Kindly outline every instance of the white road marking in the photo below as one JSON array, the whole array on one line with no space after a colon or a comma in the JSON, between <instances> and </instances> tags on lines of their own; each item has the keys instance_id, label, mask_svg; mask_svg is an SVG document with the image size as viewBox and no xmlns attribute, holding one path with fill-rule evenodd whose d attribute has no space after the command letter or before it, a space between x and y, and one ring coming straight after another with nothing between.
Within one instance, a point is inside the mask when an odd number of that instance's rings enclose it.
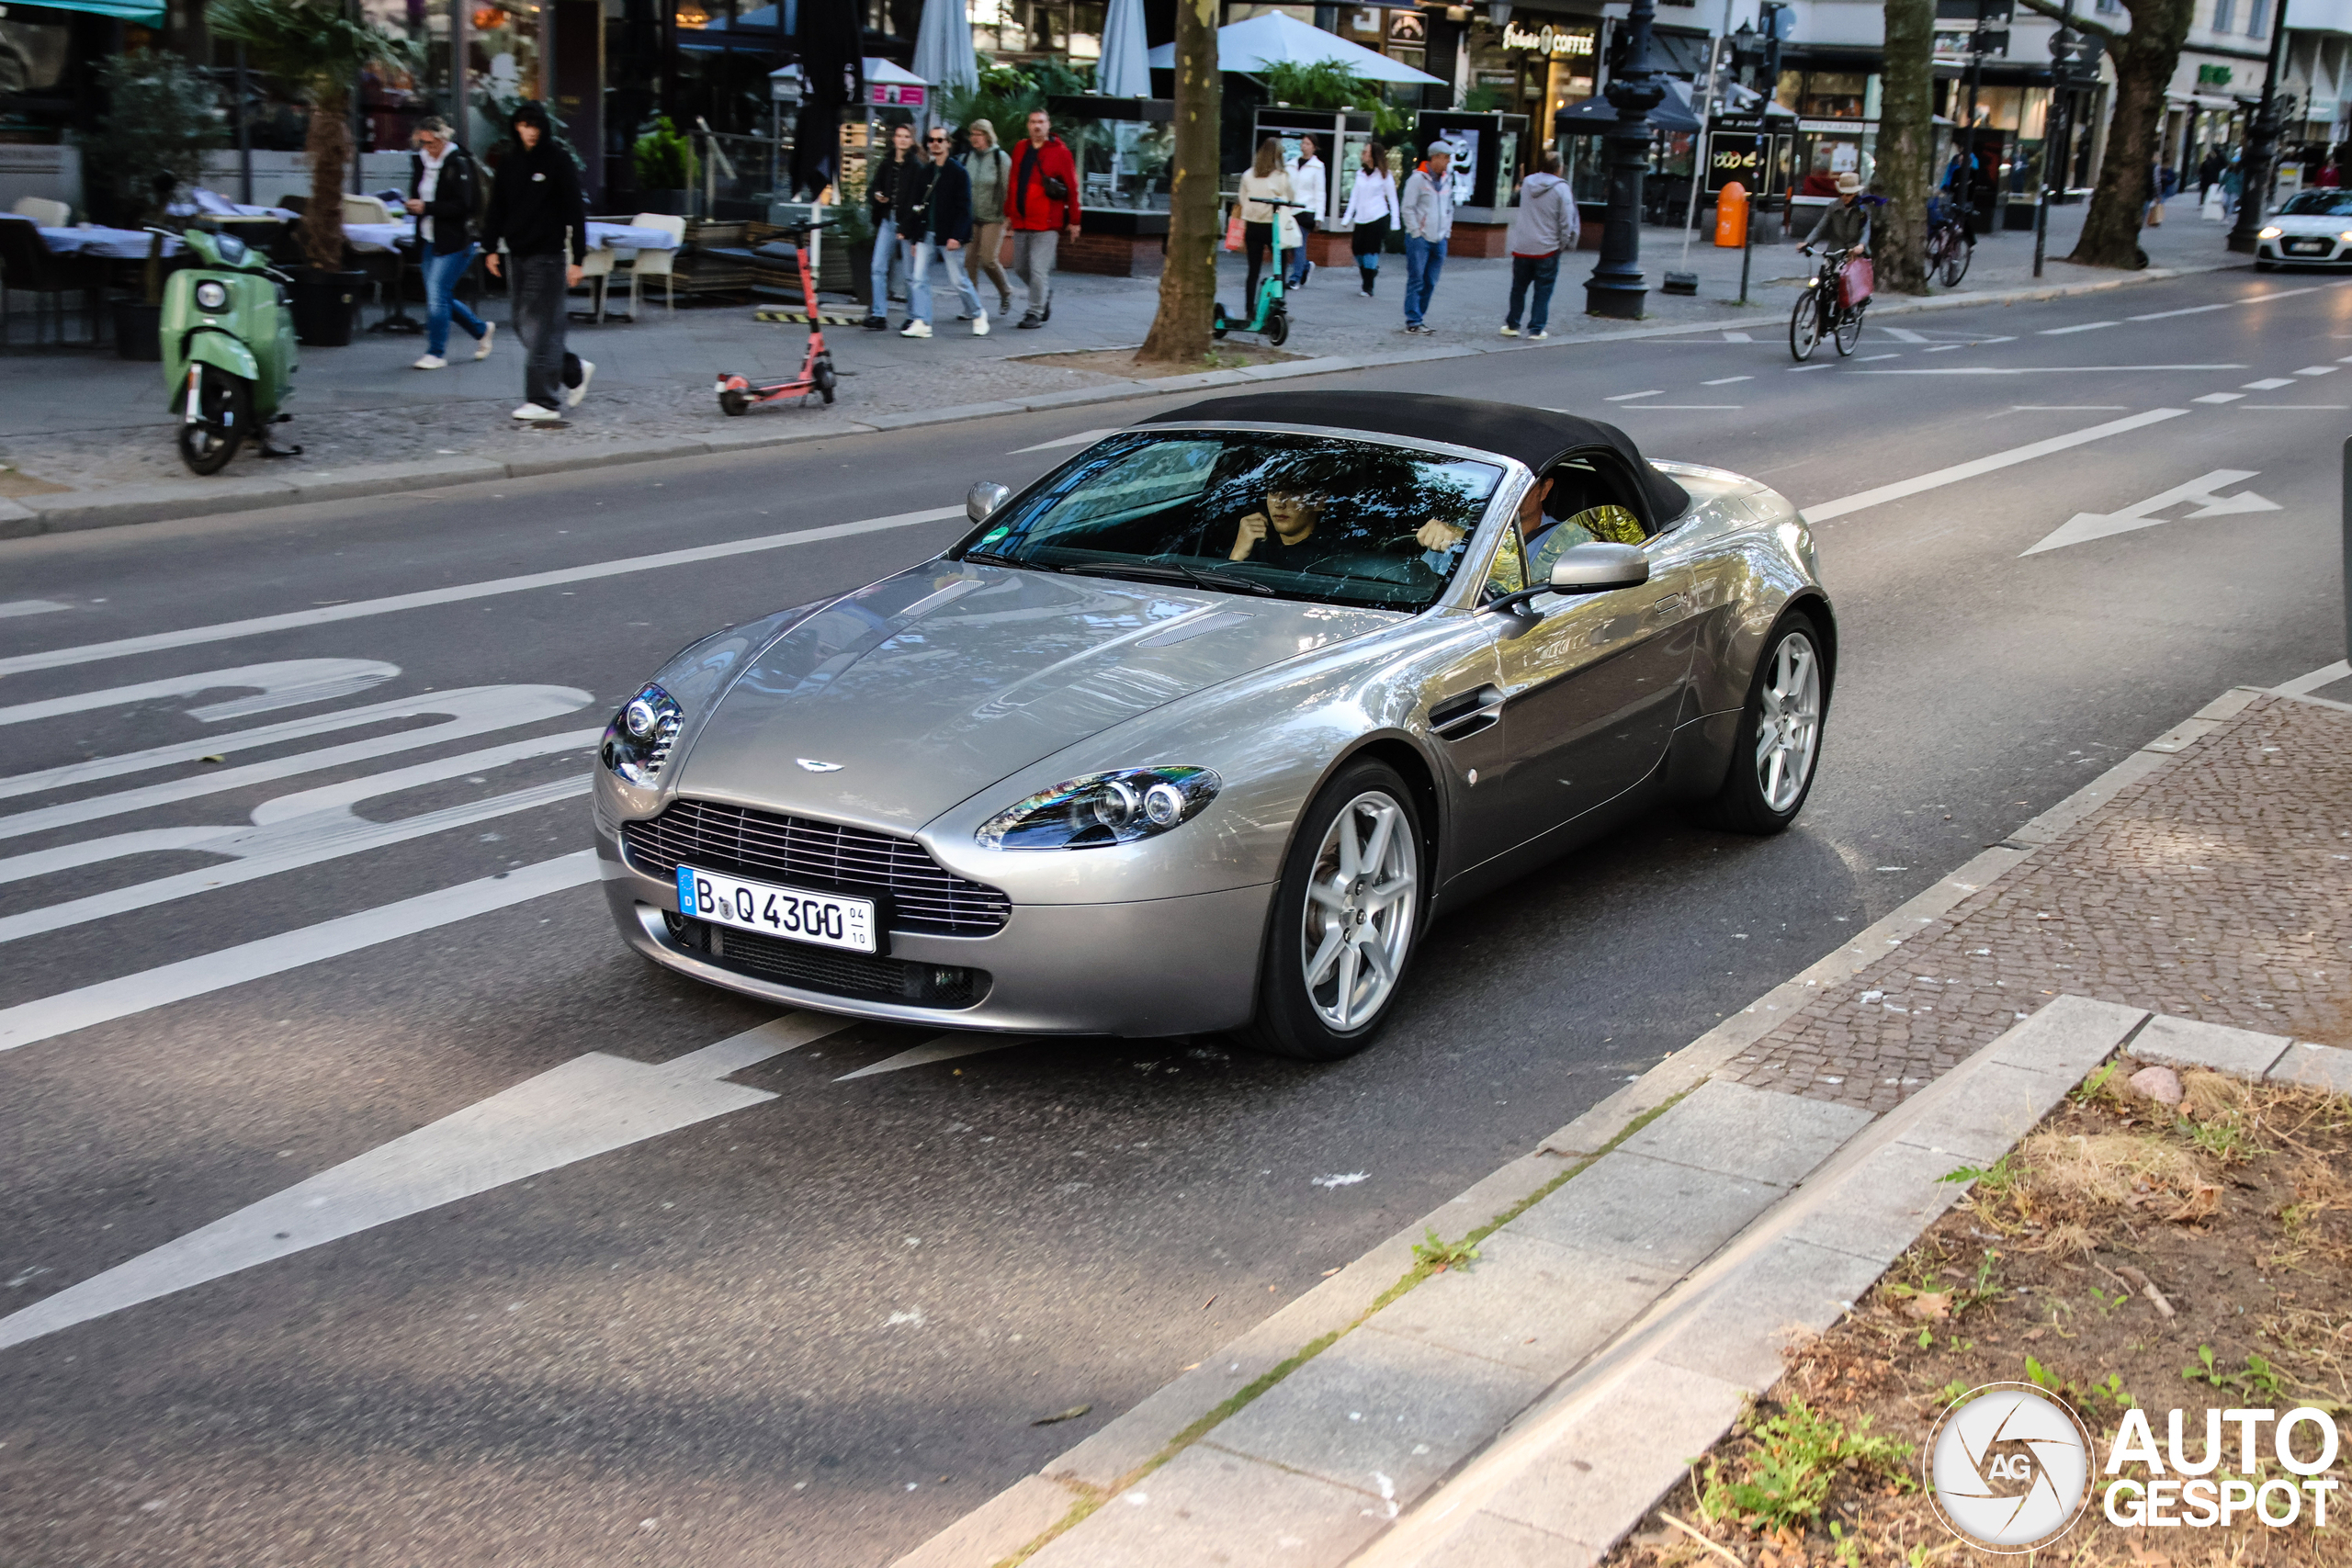
<instances>
[{"instance_id":1,"label":"white road marking","mask_svg":"<svg viewBox=\"0 0 2352 1568\"><path fill-rule=\"evenodd\" d=\"M798 1011L666 1063L648 1065L600 1053L585 1054L0 1319L0 1348L6 1348L420 1213L777 1098L774 1093L724 1082L727 1076L849 1027L852 1020Z\"/></svg>"},{"instance_id":2,"label":"white road marking","mask_svg":"<svg viewBox=\"0 0 2352 1568\"><path fill-rule=\"evenodd\" d=\"M2012 405L2008 412L2123 412L2129 405Z\"/></svg>"},{"instance_id":3,"label":"white road marking","mask_svg":"<svg viewBox=\"0 0 2352 1568\"><path fill-rule=\"evenodd\" d=\"M1892 327L1884 327L1880 329L1883 335L1906 344L1924 344L1929 341L1922 333L1906 329Z\"/></svg>"},{"instance_id":4,"label":"white road marking","mask_svg":"<svg viewBox=\"0 0 2352 1568\"><path fill-rule=\"evenodd\" d=\"M0 725L29 722L64 715L215 690L250 689L255 695L188 710L193 716L209 723L352 694L400 674L400 666L376 660L352 659L315 659L278 661L184 674L145 682L0 708Z\"/></svg>"},{"instance_id":5,"label":"white road marking","mask_svg":"<svg viewBox=\"0 0 2352 1568\"><path fill-rule=\"evenodd\" d=\"M2169 319L2177 317L2233 308L2243 302L2234 300L2132 316L2127 320L2136 322Z\"/></svg>"},{"instance_id":6,"label":"white road marking","mask_svg":"<svg viewBox=\"0 0 2352 1568\"><path fill-rule=\"evenodd\" d=\"M2270 390L2293 385L2292 379L2288 378L2267 378L2242 384L2243 389L2249 391Z\"/></svg>"},{"instance_id":7,"label":"white road marking","mask_svg":"<svg viewBox=\"0 0 2352 1568\"><path fill-rule=\"evenodd\" d=\"M1722 333L1722 341L1727 344L1743 344L1754 342L1751 334L1744 332L1726 331Z\"/></svg>"},{"instance_id":8,"label":"white road marking","mask_svg":"<svg viewBox=\"0 0 2352 1568\"><path fill-rule=\"evenodd\" d=\"M2246 403L2239 412L2345 412L2351 405L2290 404L2259 404Z\"/></svg>"},{"instance_id":9,"label":"white road marking","mask_svg":"<svg viewBox=\"0 0 2352 1568\"><path fill-rule=\"evenodd\" d=\"M2280 510L2279 505L2250 491L2224 497L2214 493L2226 485L2238 484L2256 476L2256 471L2223 469L2212 471L2109 514L2079 513L2020 555L2024 557L2155 525L2173 520L2153 514L2183 502L2198 502L2199 510L2185 513L2181 521Z\"/></svg>"},{"instance_id":10,"label":"white road marking","mask_svg":"<svg viewBox=\"0 0 2352 1568\"><path fill-rule=\"evenodd\" d=\"M2245 397L2245 392L2225 391L2202 395L2189 400L2197 403L2207 404L2223 404L2239 400Z\"/></svg>"},{"instance_id":11,"label":"white road marking","mask_svg":"<svg viewBox=\"0 0 2352 1568\"><path fill-rule=\"evenodd\" d=\"M1834 366L1826 362L1819 362L1791 367L1787 373L1799 373L1810 371L1834 369Z\"/></svg>"},{"instance_id":12,"label":"white road marking","mask_svg":"<svg viewBox=\"0 0 2352 1568\"><path fill-rule=\"evenodd\" d=\"M2242 364L2160 364L2148 365L2019 367L1913 367L1860 372L1856 373L1880 375L2023 375L2084 373L2129 373L2167 371L2228 371L2247 368Z\"/></svg>"},{"instance_id":13,"label":"white road marking","mask_svg":"<svg viewBox=\"0 0 2352 1568\"><path fill-rule=\"evenodd\" d=\"M2338 660L2274 687L2273 691L2278 694L2293 696L2305 695L2352 675L2352 662Z\"/></svg>"},{"instance_id":14,"label":"white road marking","mask_svg":"<svg viewBox=\"0 0 2352 1568\"><path fill-rule=\"evenodd\" d=\"M598 880L594 851L585 850L507 872L0 1010L0 1051L13 1049L256 979L270 976Z\"/></svg>"},{"instance_id":15,"label":"white road marking","mask_svg":"<svg viewBox=\"0 0 2352 1568\"><path fill-rule=\"evenodd\" d=\"M1799 510L1808 521L1816 523L1938 488L2188 413L2185 409L2156 409L1995 454Z\"/></svg>"},{"instance_id":16,"label":"white road marking","mask_svg":"<svg viewBox=\"0 0 2352 1568\"><path fill-rule=\"evenodd\" d=\"M0 676L203 644L271 632L334 623L715 560L843 538L963 516L961 504L656 553L218 624L133 637L0 659Z\"/></svg>"},{"instance_id":17,"label":"white road marking","mask_svg":"<svg viewBox=\"0 0 2352 1568\"><path fill-rule=\"evenodd\" d=\"M2318 365L2300 368L2295 374L2301 377L2317 377L2335 373L2338 367L2332 365Z\"/></svg>"},{"instance_id":18,"label":"white road marking","mask_svg":"<svg viewBox=\"0 0 2352 1568\"><path fill-rule=\"evenodd\" d=\"M40 599L0 602L0 619L34 615L66 611L73 607L65 604Z\"/></svg>"},{"instance_id":19,"label":"white road marking","mask_svg":"<svg viewBox=\"0 0 2352 1568\"><path fill-rule=\"evenodd\" d=\"M2037 335L2064 335L2117 326L2120 322L2113 321L2099 321L2058 328L2040 330Z\"/></svg>"},{"instance_id":20,"label":"white road marking","mask_svg":"<svg viewBox=\"0 0 2352 1568\"><path fill-rule=\"evenodd\" d=\"M469 688L413 697L28 773L0 780L0 799L267 745L334 729L440 715L445 722L74 801L0 818L0 838L12 837L191 798L500 729L515 728L575 712L592 700L589 694L574 688L519 685Z\"/></svg>"},{"instance_id":21,"label":"white road marking","mask_svg":"<svg viewBox=\"0 0 2352 1568\"><path fill-rule=\"evenodd\" d=\"M1856 363L1865 363L1901 356L1899 351L1892 351L1887 353L1862 356Z\"/></svg>"},{"instance_id":22,"label":"white road marking","mask_svg":"<svg viewBox=\"0 0 2352 1568\"><path fill-rule=\"evenodd\" d=\"M1090 445L1117 432L1121 427L1110 427L1102 429L1091 430L1013 450L1010 455L1023 455L1070 446Z\"/></svg>"},{"instance_id":23,"label":"white road marking","mask_svg":"<svg viewBox=\"0 0 2352 1568\"><path fill-rule=\"evenodd\" d=\"M1724 378L1705 381L1701 385L1713 387L1737 383L1754 379L1753 376L1742 375Z\"/></svg>"},{"instance_id":24,"label":"white road marking","mask_svg":"<svg viewBox=\"0 0 2352 1568\"><path fill-rule=\"evenodd\" d=\"M833 1081L845 1081L923 1066L1030 1043L1031 1037L1021 1035L999 1035L969 1032L941 1035L875 1064L841 1076Z\"/></svg>"},{"instance_id":25,"label":"white road marking","mask_svg":"<svg viewBox=\"0 0 2352 1568\"><path fill-rule=\"evenodd\" d=\"M1649 389L1610 396L1603 400L1611 402L1622 402L1662 394L1662 389Z\"/></svg>"},{"instance_id":26,"label":"white road marking","mask_svg":"<svg viewBox=\"0 0 2352 1568\"><path fill-rule=\"evenodd\" d=\"M1928 348L1922 351L1928 353L1952 351L1968 345L1957 344L1945 344Z\"/></svg>"}]
</instances>

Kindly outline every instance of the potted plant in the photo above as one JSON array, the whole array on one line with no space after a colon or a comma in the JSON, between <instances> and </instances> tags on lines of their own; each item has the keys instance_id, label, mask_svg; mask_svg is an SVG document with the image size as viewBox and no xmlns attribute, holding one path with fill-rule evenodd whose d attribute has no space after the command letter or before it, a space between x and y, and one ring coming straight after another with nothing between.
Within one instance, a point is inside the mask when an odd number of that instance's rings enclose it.
<instances>
[{"instance_id":1,"label":"potted plant","mask_svg":"<svg viewBox=\"0 0 2352 1568\"><path fill-rule=\"evenodd\" d=\"M657 117L650 127L633 144L633 164L645 210L681 217L692 215L692 194L699 177L699 163L689 138L679 132L666 117Z\"/></svg>"},{"instance_id":2,"label":"potted plant","mask_svg":"<svg viewBox=\"0 0 2352 1568\"><path fill-rule=\"evenodd\" d=\"M344 269L343 189L352 152L350 135L351 93L362 72L371 68L420 69L410 43L371 23L353 19L335 0L212 0L206 17L216 37L247 46L254 67L277 79L308 105L310 113L305 149L312 187L296 235L311 265L296 269L293 305L299 340L307 345L341 346L350 342L353 315L365 274Z\"/></svg>"},{"instance_id":3,"label":"potted plant","mask_svg":"<svg viewBox=\"0 0 2352 1568\"><path fill-rule=\"evenodd\" d=\"M204 152L225 141L218 96L210 78L175 55L142 50L98 61L95 72L107 108L82 144L86 180L85 203L122 228L165 224L175 191L201 182ZM143 270L142 299L119 301L113 306L118 350L124 358L157 361L163 269L159 236Z\"/></svg>"}]
</instances>

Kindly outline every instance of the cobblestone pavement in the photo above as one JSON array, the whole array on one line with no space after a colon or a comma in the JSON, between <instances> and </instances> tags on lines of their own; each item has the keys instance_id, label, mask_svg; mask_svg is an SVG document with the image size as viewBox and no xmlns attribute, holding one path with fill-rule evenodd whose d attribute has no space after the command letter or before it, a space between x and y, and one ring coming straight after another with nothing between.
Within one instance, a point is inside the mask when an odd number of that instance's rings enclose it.
<instances>
[{"instance_id":1,"label":"cobblestone pavement","mask_svg":"<svg viewBox=\"0 0 2352 1568\"><path fill-rule=\"evenodd\" d=\"M2064 992L2178 1016L2343 1047L2352 1040L2352 710L2265 696L2141 780L1852 979L1829 987L1734 1063L1722 1075L1753 1086L1883 1111Z\"/></svg>"}]
</instances>

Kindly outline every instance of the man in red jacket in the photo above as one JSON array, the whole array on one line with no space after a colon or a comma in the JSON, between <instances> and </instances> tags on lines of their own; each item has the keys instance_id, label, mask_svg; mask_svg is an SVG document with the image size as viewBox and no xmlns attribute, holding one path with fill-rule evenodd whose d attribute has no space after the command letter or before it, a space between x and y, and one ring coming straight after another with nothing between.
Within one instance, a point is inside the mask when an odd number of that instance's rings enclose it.
<instances>
[{"instance_id":1,"label":"man in red jacket","mask_svg":"<svg viewBox=\"0 0 2352 1568\"><path fill-rule=\"evenodd\" d=\"M1014 152L1005 208L1007 224L1013 237L1012 268L1024 281L1028 295L1026 312L1017 326L1035 329L1050 319L1051 272L1061 238L1076 239L1080 226L1079 177L1069 148L1051 133L1050 118L1043 109L1028 115L1026 138Z\"/></svg>"}]
</instances>

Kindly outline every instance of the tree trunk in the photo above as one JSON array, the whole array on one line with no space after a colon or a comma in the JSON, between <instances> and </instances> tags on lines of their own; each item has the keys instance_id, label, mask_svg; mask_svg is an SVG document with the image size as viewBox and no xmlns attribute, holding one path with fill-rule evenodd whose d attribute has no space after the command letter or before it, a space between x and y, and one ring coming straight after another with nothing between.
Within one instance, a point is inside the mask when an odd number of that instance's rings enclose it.
<instances>
[{"instance_id":1,"label":"tree trunk","mask_svg":"<svg viewBox=\"0 0 2352 1568\"><path fill-rule=\"evenodd\" d=\"M311 174L311 190L307 211L299 228L300 244L312 265L325 271L340 271L344 249L343 187L351 152L348 96L344 93L313 95L306 146Z\"/></svg>"},{"instance_id":2,"label":"tree trunk","mask_svg":"<svg viewBox=\"0 0 2352 1568\"><path fill-rule=\"evenodd\" d=\"M1932 60L1936 0L1884 0L1884 70L1882 114L1879 125L1877 174L1886 195L1873 245L1878 286L1886 291L1922 295L1928 291L1925 258L1927 206L1934 185Z\"/></svg>"},{"instance_id":3,"label":"tree trunk","mask_svg":"<svg viewBox=\"0 0 2352 1568\"><path fill-rule=\"evenodd\" d=\"M2153 192L2153 166L2166 94L2192 15L2191 0L2140 0L2128 6L2133 20L2131 32L2106 41L2117 72L2116 99L2099 175L2077 244L2066 261L2084 265L2136 269L2146 265L2138 239L2145 205Z\"/></svg>"},{"instance_id":4,"label":"tree trunk","mask_svg":"<svg viewBox=\"0 0 2352 1568\"><path fill-rule=\"evenodd\" d=\"M1178 0L1176 13L1173 157L1168 248L1156 317L1136 362L1198 364L1208 353L1218 243L1220 85L1216 43L1217 0Z\"/></svg>"}]
</instances>

